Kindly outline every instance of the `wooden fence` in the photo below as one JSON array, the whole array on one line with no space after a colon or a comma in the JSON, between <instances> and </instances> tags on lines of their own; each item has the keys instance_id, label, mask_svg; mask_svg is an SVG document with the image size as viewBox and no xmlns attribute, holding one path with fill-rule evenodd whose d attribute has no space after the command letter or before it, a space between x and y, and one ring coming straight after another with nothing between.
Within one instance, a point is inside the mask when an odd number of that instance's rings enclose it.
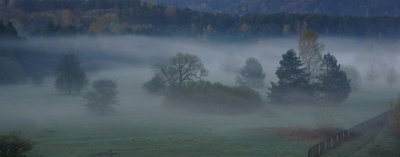
<instances>
[{"instance_id":1,"label":"wooden fence","mask_svg":"<svg viewBox=\"0 0 400 157\"><path fill-rule=\"evenodd\" d=\"M344 142L355 137L368 130L374 127L380 126L388 121L392 112L392 110L383 113L377 116L359 124L351 128L340 132L315 145L308 150L308 157L318 157L339 146Z\"/></svg>"}]
</instances>

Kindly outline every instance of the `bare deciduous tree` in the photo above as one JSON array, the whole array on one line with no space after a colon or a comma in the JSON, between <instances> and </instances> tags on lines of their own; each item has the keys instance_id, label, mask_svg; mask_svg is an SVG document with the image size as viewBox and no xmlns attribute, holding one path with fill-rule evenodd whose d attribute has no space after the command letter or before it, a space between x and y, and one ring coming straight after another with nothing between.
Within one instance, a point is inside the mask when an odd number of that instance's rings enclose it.
<instances>
[{"instance_id":1,"label":"bare deciduous tree","mask_svg":"<svg viewBox=\"0 0 400 157\"><path fill-rule=\"evenodd\" d=\"M378 79L378 74L375 64L370 64L368 68L365 76L367 81L371 83L374 82L376 82Z\"/></svg>"},{"instance_id":2,"label":"bare deciduous tree","mask_svg":"<svg viewBox=\"0 0 400 157\"><path fill-rule=\"evenodd\" d=\"M319 65L321 64L322 60L322 52L324 47L323 44L318 42L318 34L314 32L307 30L306 30L300 35L299 42L299 54L302 60L306 67L308 73L312 76L316 76L319 69Z\"/></svg>"},{"instance_id":3,"label":"bare deciduous tree","mask_svg":"<svg viewBox=\"0 0 400 157\"><path fill-rule=\"evenodd\" d=\"M200 58L194 55L182 53L177 53L176 55L169 59L170 60L166 63L156 66L156 70L163 76L168 86L172 88L177 88L181 86L186 82L191 81L196 79L200 79L208 75L208 71L204 68L204 66L201 61Z\"/></svg>"},{"instance_id":4,"label":"bare deciduous tree","mask_svg":"<svg viewBox=\"0 0 400 157\"><path fill-rule=\"evenodd\" d=\"M344 66L342 66L342 70L346 73L347 76L349 80L350 78L350 83L352 91L355 91L360 89L361 88L362 80L360 73L357 69L356 67L348 65Z\"/></svg>"},{"instance_id":5,"label":"bare deciduous tree","mask_svg":"<svg viewBox=\"0 0 400 157\"><path fill-rule=\"evenodd\" d=\"M387 73L386 78L387 83L392 87L393 87L393 85L397 83L399 78L399 74L398 73L394 67L390 67Z\"/></svg>"}]
</instances>

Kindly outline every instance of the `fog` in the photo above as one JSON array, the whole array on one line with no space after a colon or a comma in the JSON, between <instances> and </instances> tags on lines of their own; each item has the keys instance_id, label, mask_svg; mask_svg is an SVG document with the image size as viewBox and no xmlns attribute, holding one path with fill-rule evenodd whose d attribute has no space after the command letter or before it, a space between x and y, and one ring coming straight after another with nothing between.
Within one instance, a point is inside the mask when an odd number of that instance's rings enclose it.
<instances>
[{"instance_id":1,"label":"fog","mask_svg":"<svg viewBox=\"0 0 400 157\"><path fill-rule=\"evenodd\" d=\"M84 107L85 100L79 95L68 96L58 93L54 87L54 77L47 78L44 84L38 87L27 84L14 86L2 86L0 90L0 114L1 132L21 132L36 139L47 138L63 134L56 140L64 140L80 138L118 138L133 136L131 132L136 132L135 136L141 137L151 134L156 134L163 131L168 132L166 136L172 136L175 132L188 133L221 135L246 129L256 129L273 127L316 127L318 114L322 109L314 106L278 106L266 104L261 110L253 114L237 115L222 115L194 113L166 108L162 105L163 97L146 93L142 88L142 84L153 76L152 66L167 59L178 52L190 53L199 56L210 73L205 79L214 82L220 82L227 85L235 85L236 70L243 66L247 57L255 57L260 61L266 74L266 84L276 80L275 72L282 54L291 49L297 50L297 38L280 38L262 39L252 42L220 42L196 39L178 38L162 38L138 36L128 36L94 37L82 36L80 37L46 38L29 38L23 41L8 43L8 46L19 49L36 50L57 53L73 52L81 56L83 65L100 67L95 71L89 71L88 75L90 80L105 78L114 80L118 83L119 97L119 103L114 114L100 117L92 114ZM363 78L369 66L374 65L382 75L390 67L398 68L400 45L399 41L393 41L370 39L322 37L320 41L325 45L324 53L328 52L336 56L340 64L356 66ZM389 108L388 103L392 101L398 93L388 86L382 77L378 82L370 83L363 80L361 90L353 92L350 97L342 106L328 108L334 116L336 125L346 128L384 111ZM261 92L262 96L266 98L267 90ZM108 134L110 130L115 130L115 134ZM147 132L148 128L153 131Z\"/></svg>"}]
</instances>

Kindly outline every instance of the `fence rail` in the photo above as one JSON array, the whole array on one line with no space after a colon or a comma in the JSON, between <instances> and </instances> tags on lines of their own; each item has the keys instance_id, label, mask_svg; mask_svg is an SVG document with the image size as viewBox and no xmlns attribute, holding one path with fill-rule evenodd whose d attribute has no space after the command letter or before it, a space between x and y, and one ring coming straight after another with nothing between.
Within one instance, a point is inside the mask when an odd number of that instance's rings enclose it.
<instances>
[{"instance_id":1,"label":"fence rail","mask_svg":"<svg viewBox=\"0 0 400 157\"><path fill-rule=\"evenodd\" d=\"M349 129L344 130L334 135L315 145L308 150L308 157L318 157L339 146L344 142L355 137L368 130L374 127L380 126L381 125L387 122L390 117L392 110L389 110L375 117L361 123Z\"/></svg>"}]
</instances>

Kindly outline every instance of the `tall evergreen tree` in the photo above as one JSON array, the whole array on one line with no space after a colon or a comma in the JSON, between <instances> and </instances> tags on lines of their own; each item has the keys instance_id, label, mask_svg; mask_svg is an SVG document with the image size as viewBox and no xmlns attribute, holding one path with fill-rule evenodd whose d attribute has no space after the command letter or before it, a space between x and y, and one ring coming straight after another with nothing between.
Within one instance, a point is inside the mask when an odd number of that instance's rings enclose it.
<instances>
[{"instance_id":1,"label":"tall evergreen tree","mask_svg":"<svg viewBox=\"0 0 400 157\"><path fill-rule=\"evenodd\" d=\"M271 85L270 92L268 96L271 102L278 103L302 103L310 101L312 97L313 92L312 87L309 82L311 76L306 72L306 68L303 67L303 63L294 50L290 50L285 53L287 54L282 55L282 60L280 61L280 65L277 70L276 74L279 80L277 83L272 82Z\"/></svg>"},{"instance_id":2,"label":"tall evergreen tree","mask_svg":"<svg viewBox=\"0 0 400 157\"><path fill-rule=\"evenodd\" d=\"M265 74L263 70L263 68L261 64L257 59L253 58L248 58L246 62L246 65L241 69L239 74L236 79L236 83L240 85L247 86L253 88L260 88L264 87L265 83L264 85Z\"/></svg>"},{"instance_id":3,"label":"tall evergreen tree","mask_svg":"<svg viewBox=\"0 0 400 157\"><path fill-rule=\"evenodd\" d=\"M321 74L319 78L319 89L321 93L321 95L324 101L332 103L340 103L345 101L348 97L351 92L350 80L347 77L346 73L342 70L340 66L337 62L336 58L332 55L328 53L328 54L324 55L322 64L321 69Z\"/></svg>"},{"instance_id":4,"label":"tall evergreen tree","mask_svg":"<svg viewBox=\"0 0 400 157\"><path fill-rule=\"evenodd\" d=\"M69 54L64 54L62 55L56 68L56 87L59 91L64 92L70 94L73 92L80 92L83 87L87 84L88 80L85 72L81 66L80 62L77 56L72 53L67 53Z\"/></svg>"}]
</instances>

